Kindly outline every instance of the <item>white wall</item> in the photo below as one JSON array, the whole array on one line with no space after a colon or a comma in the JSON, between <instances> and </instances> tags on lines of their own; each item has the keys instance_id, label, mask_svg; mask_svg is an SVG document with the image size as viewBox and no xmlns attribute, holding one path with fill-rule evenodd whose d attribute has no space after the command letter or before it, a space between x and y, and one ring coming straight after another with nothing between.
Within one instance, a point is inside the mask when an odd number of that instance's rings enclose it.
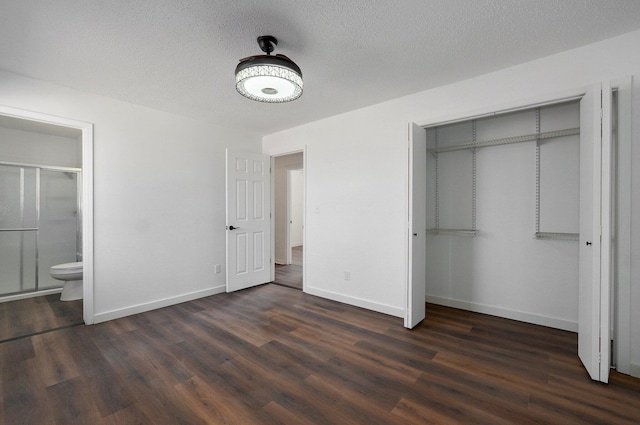
<instances>
[{"instance_id":1,"label":"white wall","mask_svg":"<svg viewBox=\"0 0 640 425\"><path fill-rule=\"evenodd\" d=\"M20 130L2 127L0 123L0 160L3 161L42 165L49 165L67 167L80 167L82 162L81 155L81 146L80 135L76 138L58 136L30 131Z\"/></svg>"},{"instance_id":2,"label":"white wall","mask_svg":"<svg viewBox=\"0 0 640 425\"><path fill-rule=\"evenodd\" d=\"M306 145L305 173L306 183L305 253L306 292L399 316L403 315L403 285L405 272L404 255L405 238L407 154L406 145L407 117L393 124L388 115L377 115L376 108L367 108L265 137L263 146L265 154L275 154L300 150ZM345 280L345 271L350 271L350 280Z\"/></svg>"},{"instance_id":3,"label":"white wall","mask_svg":"<svg viewBox=\"0 0 640 425\"><path fill-rule=\"evenodd\" d=\"M237 129L222 128L174 115L66 88L0 70L0 104L93 123L94 127L94 180L95 318L97 322L218 292L224 290L225 238L225 146L251 150L260 150L260 137ZM214 274L215 263L223 265L221 274Z\"/></svg>"},{"instance_id":4,"label":"white wall","mask_svg":"<svg viewBox=\"0 0 640 425\"><path fill-rule=\"evenodd\" d=\"M263 140L263 151L271 155L307 147L306 170L307 177L306 260L307 287L309 292L400 316L404 309L404 285L406 278L407 158L407 123L429 124L491 112L563 97L598 82L633 74L633 108L640 111L640 55L635 54L640 43L640 31L625 35L457 83L426 91L266 136ZM634 168L632 176L632 259L631 264L632 304L637 305L640 301L640 225L640 174ZM631 360L640 374L640 326L632 329L631 343L632 351ZM640 133L640 119L634 118L632 133L634 140ZM633 149L633 168L640 167L640 149ZM631 323L640 323L640 309L632 309ZM351 270L351 281L343 280L343 270ZM527 308L525 299L519 308ZM509 308L510 304L498 307Z\"/></svg>"}]
</instances>

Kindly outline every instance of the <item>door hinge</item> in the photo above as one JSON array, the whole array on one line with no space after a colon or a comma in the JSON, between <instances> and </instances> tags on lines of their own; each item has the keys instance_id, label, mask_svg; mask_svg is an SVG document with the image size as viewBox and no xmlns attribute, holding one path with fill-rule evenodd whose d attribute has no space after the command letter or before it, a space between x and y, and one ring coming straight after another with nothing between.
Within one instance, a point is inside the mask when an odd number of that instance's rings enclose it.
<instances>
[{"instance_id":1,"label":"door hinge","mask_svg":"<svg viewBox=\"0 0 640 425\"><path fill-rule=\"evenodd\" d=\"M601 364L602 347L601 342L602 337L599 337L599 341L598 346L599 350L598 355L598 364Z\"/></svg>"}]
</instances>

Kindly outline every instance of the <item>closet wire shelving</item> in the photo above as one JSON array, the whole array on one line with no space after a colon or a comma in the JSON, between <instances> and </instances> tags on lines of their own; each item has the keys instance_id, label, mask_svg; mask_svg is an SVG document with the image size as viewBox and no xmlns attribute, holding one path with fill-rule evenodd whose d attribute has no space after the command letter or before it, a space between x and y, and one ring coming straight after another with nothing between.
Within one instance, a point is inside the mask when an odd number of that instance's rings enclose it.
<instances>
[{"instance_id":1,"label":"closet wire shelving","mask_svg":"<svg viewBox=\"0 0 640 425\"><path fill-rule=\"evenodd\" d=\"M427 229L427 233L436 235L441 234L448 234L462 236L473 236L477 235L476 222L476 152L475 145L477 145L476 138L476 120L472 120L472 142L470 143L444 147L439 147L439 128L435 126L435 136L434 143L435 147L427 150L434 156L435 160L435 227ZM438 152L450 152L464 149L471 149L472 155L472 224L470 229L452 228L440 228L440 181L439 177L440 173L439 158Z\"/></svg>"},{"instance_id":2,"label":"closet wire shelving","mask_svg":"<svg viewBox=\"0 0 640 425\"><path fill-rule=\"evenodd\" d=\"M444 234L473 237L479 233L476 227L476 180L477 162L476 149L480 148L536 141L536 160L535 227L534 238L550 240L579 240L579 233L545 232L540 231L540 222L541 188L540 181L541 177L540 168L540 144L542 140L558 138L580 134L580 128L573 128L544 132L540 132L540 107L535 109L536 119L536 133L504 138L493 139L477 142L476 120L471 120L472 130L472 142L448 146L439 146L439 127L435 127L434 147L426 150L435 158L435 227L427 229L427 233L435 235ZM439 154L456 151L470 149L472 153L472 200L471 229L445 228L440 228L440 203Z\"/></svg>"}]
</instances>

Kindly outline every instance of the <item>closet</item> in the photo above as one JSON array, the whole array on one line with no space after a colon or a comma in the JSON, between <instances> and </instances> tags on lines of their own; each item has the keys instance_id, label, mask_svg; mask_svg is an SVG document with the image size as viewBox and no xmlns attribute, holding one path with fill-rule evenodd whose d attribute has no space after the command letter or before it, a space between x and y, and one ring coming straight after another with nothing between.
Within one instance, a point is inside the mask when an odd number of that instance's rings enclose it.
<instances>
[{"instance_id":1,"label":"closet","mask_svg":"<svg viewBox=\"0 0 640 425\"><path fill-rule=\"evenodd\" d=\"M566 102L493 115L426 128L427 147L426 282L428 299L432 302L480 311L568 330L575 330L578 317L578 300L580 183L580 100Z\"/></svg>"},{"instance_id":2,"label":"closet","mask_svg":"<svg viewBox=\"0 0 640 425\"><path fill-rule=\"evenodd\" d=\"M409 125L407 268L405 327L413 329L425 316L423 298L429 302L577 332L578 336L578 355L592 379L608 383L610 366L629 374L631 316L630 311L630 218L631 78L595 84L564 100L420 126L413 123Z\"/></svg>"}]
</instances>

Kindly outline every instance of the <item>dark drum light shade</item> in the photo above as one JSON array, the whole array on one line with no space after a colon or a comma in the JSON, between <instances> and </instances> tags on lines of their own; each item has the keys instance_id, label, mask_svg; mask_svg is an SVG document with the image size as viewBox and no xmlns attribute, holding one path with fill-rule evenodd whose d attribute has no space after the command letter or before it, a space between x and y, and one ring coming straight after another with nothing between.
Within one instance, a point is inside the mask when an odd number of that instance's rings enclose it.
<instances>
[{"instance_id":1,"label":"dark drum light shade","mask_svg":"<svg viewBox=\"0 0 640 425\"><path fill-rule=\"evenodd\" d=\"M303 87L302 73L299 67L287 57L279 54L273 56L269 55L274 49L273 44L277 45L277 40L271 36L262 36L257 39L260 48L268 54L241 59L235 70L237 91L242 95L253 100L269 103L280 103L287 102L297 99L302 95Z\"/></svg>"}]
</instances>

